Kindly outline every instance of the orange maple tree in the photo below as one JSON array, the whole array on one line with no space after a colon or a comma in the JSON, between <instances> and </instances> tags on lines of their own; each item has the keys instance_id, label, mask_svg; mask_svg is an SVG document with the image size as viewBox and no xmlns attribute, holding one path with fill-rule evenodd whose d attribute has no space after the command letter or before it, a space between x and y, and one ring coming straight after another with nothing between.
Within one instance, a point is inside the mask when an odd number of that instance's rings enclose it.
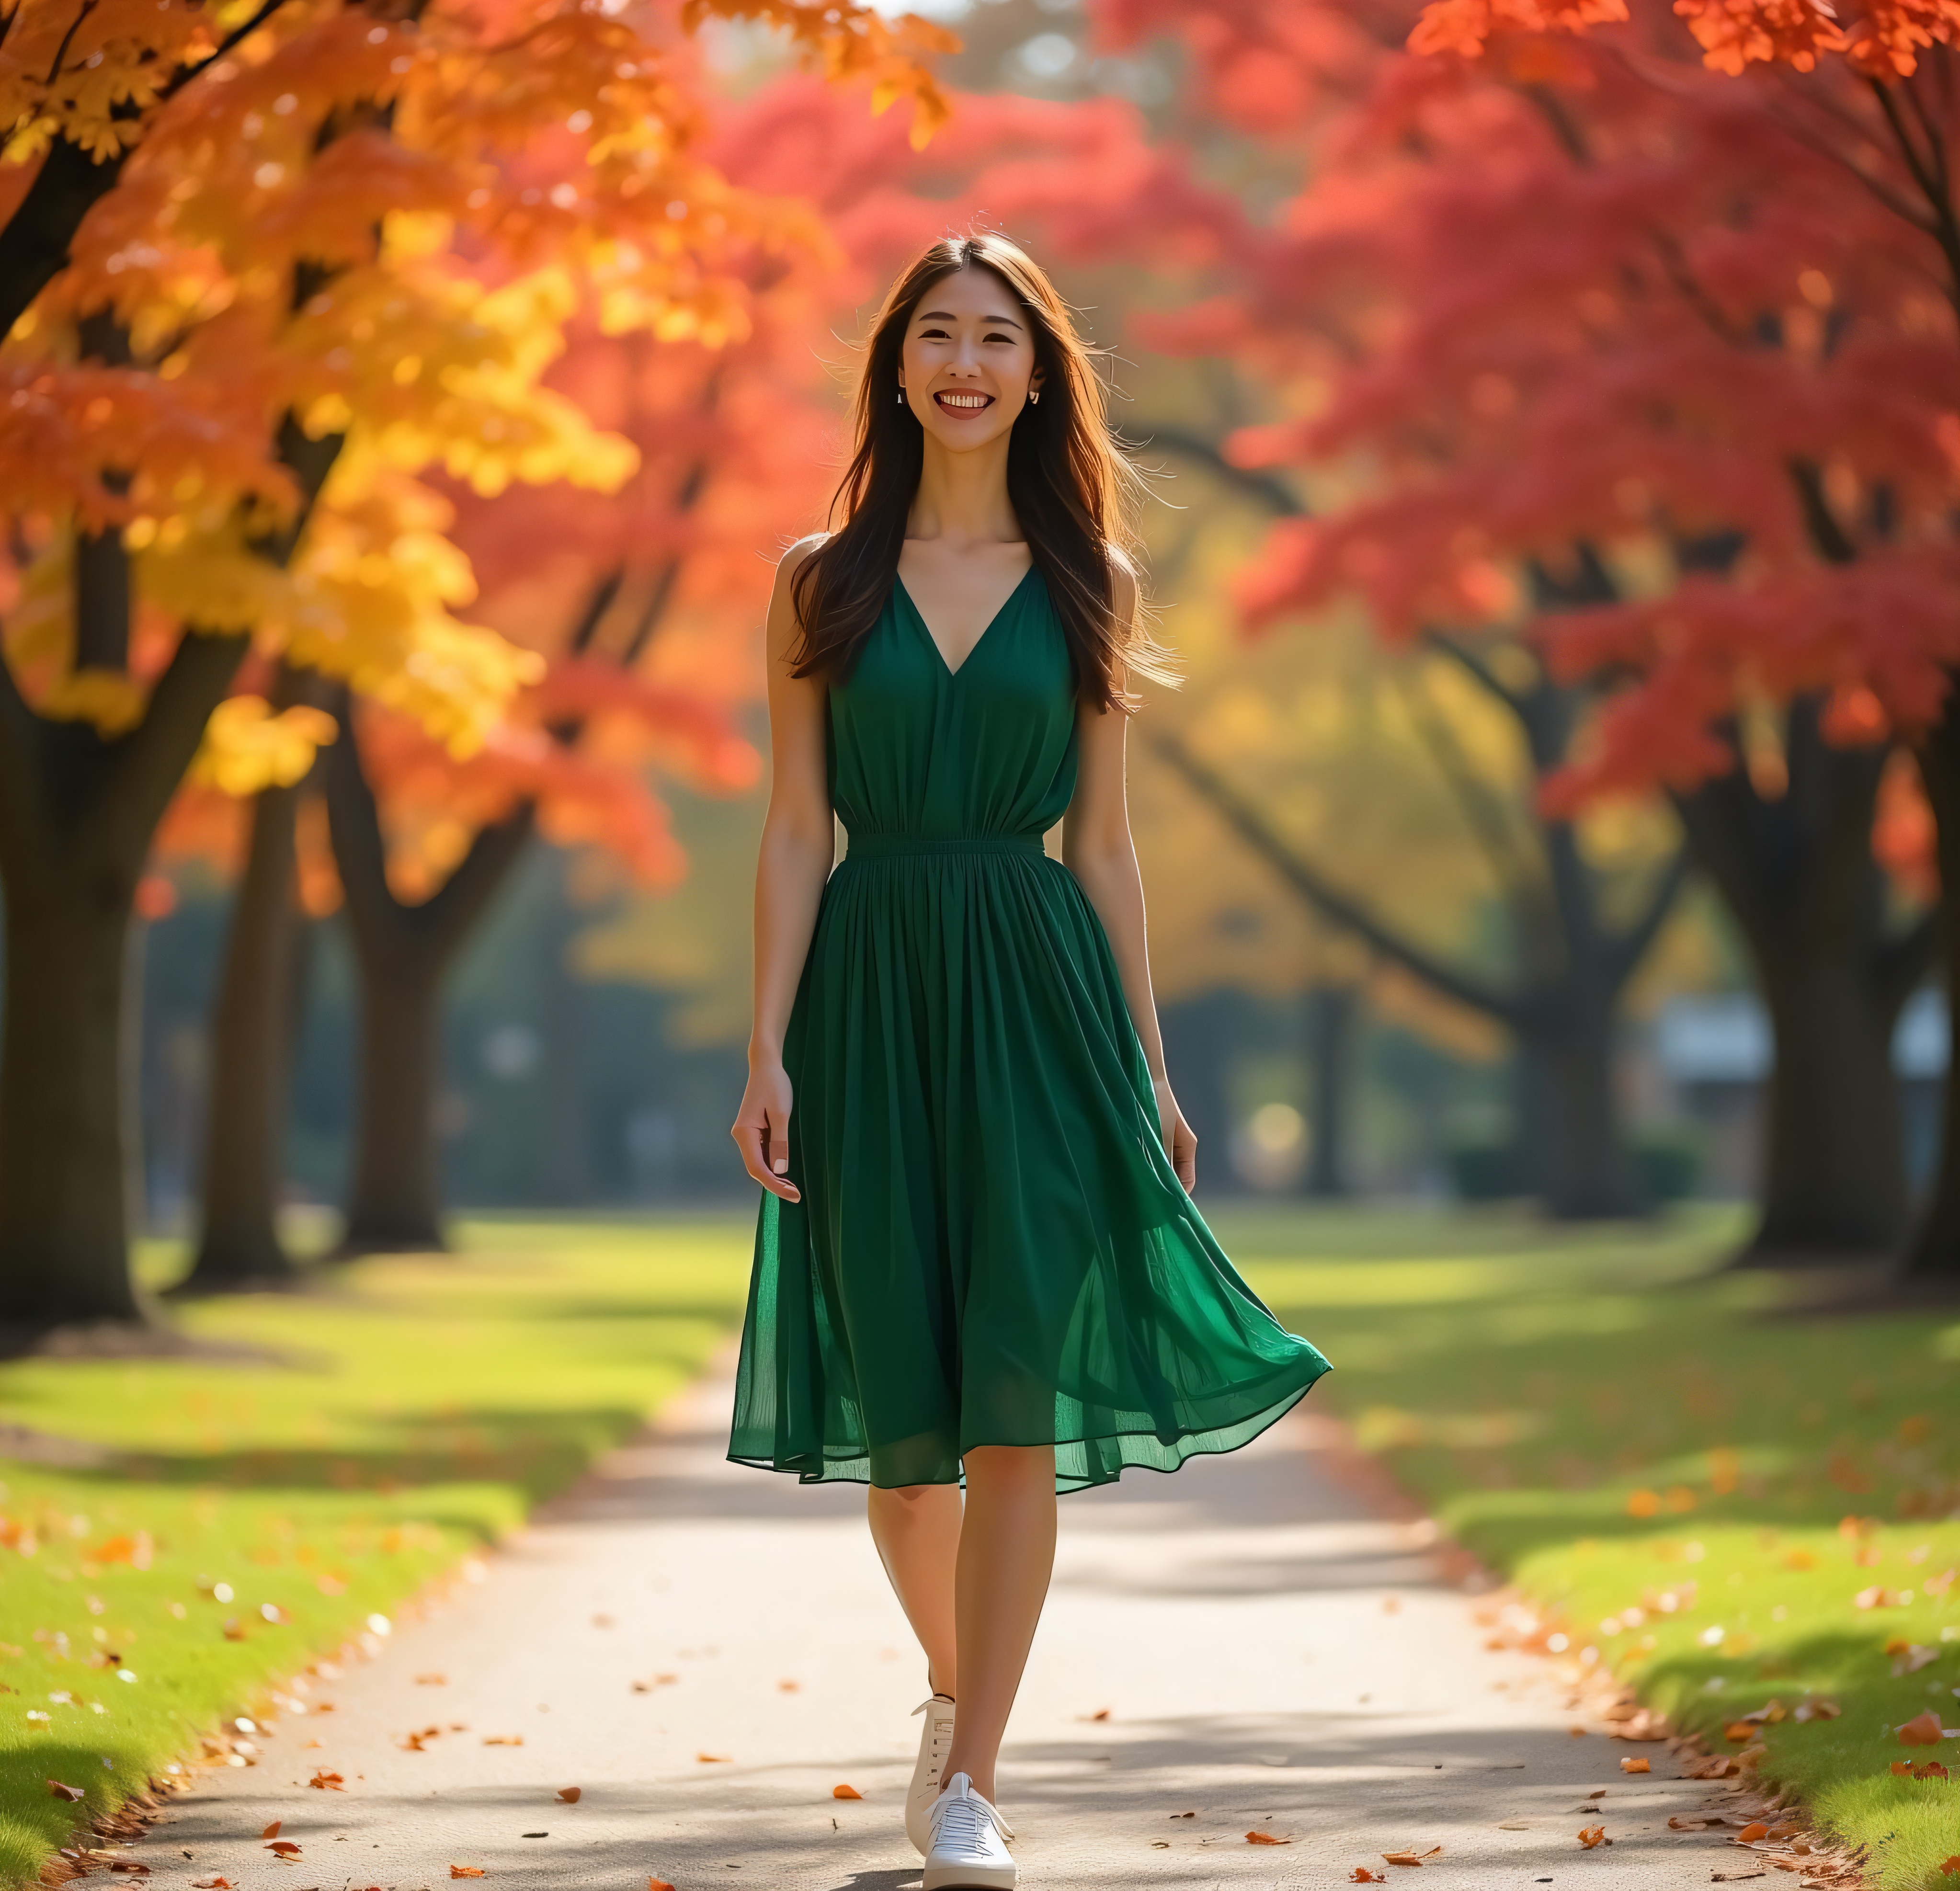
<instances>
[{"instance_id":1,"label":"orange maple tree","mask_svg":"<svg viewBox=\"0 0 1960 1891\"><path fill-rule=\"evenodd\" d=\"M132 900L158 819L192 764L234 789L288 779L323 727L311 705L223 705L249 648L332 678L412 718L460 756L480 748L541 667L536 654L457 614L472 587L426 479L433 468L480 492L560 479L616 489L635 463L631 443L601 431L544 377L581 310L613 332L718 341L745 319L744 257L821 241L806 210L736 188L696 154L702 113L683 30L712 15L779 26L834 78L869 80L879 103L909 98L913 135L928 133L944 105L918 57L946 36L851 4L694 0L676 13L530 0L339 8L291 0L201 8L174 0L16 0L0 48L0 498L18 554L0 576L7 644L0 673L0 869L8 891L5 1048L0 1053L0 1318L145 1317L126 1270L116 1099L123 945Z\"/></svg>"}]
</instances>

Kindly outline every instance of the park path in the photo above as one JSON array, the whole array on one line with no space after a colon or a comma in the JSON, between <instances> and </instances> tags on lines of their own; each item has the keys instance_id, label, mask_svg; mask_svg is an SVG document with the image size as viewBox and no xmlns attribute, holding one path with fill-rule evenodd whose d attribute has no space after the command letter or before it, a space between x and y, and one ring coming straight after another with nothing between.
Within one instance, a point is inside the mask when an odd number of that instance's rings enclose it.
<instances>
[{"instance_id":1,"label":"park path","mask_svg":"<svg viewBox=\"0 0 1960 1891\"><path fill-rule=\"evenodd\" d=\"M784 1891L902 1891L920 1876L900 1823L924 1691L917 1658L864 1532L861 1491L810 1488L722 1461L731 1384L724 1364L489 1559L484 1578L394 1629L374 1658L313 1682L307 1711L260 1731L252 1765L205 1768L135 1850L160 1891L221 1873L239 1891L441 1891L454 1864L482 1868L489 1891L646 1891L648 1881ZM1339 1427L1304 1407L1242 1453L1066 1498L1055 1584L1004 1757L1001 1789L1027 1891L1332 1886L1398 1847L1445 1848L1424 1870L1423 1891L1675 1890L1760 1861L1666 1823L1726 1794L1678 1779L1665 1748L1580 1737L1548 1662L1486 1649L1462 1589L1445 1581L1420 1525L1385 1518L1351 1475ZM282 1865L259 1842L272 1819L302 1854ZM1583 1852L1576 1833L1597 1816L1616 1843ZM1653 1760L1651 1776L1622 1776L1618 1759L1637 1752ZM344 1792L308 1788L320 1768L343 1776ZM1291 1836L1287 1847L1248 1844L1252 1829Z\"/></svg>"}]
</instances>

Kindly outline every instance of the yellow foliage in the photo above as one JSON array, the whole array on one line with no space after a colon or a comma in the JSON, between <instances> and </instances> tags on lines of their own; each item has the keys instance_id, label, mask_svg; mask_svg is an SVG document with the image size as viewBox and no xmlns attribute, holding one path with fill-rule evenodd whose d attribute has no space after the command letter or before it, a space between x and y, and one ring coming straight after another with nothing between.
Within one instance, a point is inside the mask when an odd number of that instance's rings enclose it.
<instances>
[{"instance_id":1,"label":"yellow foliage","mask_svg":"<svg viewBox=\"0 0 1960 1891\"><path fill-rule=\"evenodd\" d=\"M107 737L124 734L142 719L148 692L124 670L84 666L55 678L37 706L41 715L51 719L90 721Z\"/></svg>"},{"instance_id":2,"label":"yellow foliage","mask_svg":"<svg viewBox=\"0 0 1960 1891\"><path fill-rule=\"evenodd\" d=\"M189 772L189 779L234 797L247 796L271 787L291 787L304 778L312 766L318 749L336 739L338 726L333 716L316 708L299 705L275 714L262 696L240 696L227 699L213 712Z\"/></svg>"}]
</instances>

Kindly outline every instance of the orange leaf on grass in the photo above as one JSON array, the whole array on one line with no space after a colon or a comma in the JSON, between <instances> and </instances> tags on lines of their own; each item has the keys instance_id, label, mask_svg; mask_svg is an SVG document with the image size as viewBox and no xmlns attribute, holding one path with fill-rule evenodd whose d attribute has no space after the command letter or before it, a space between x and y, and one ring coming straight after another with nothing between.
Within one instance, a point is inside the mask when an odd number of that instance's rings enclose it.
<instances>
[{"instance_id":1,"label":"orange leaf on grass","mask_svg":"<svg viewBox=\"0 0 1960 1891\"><path fill-rule=\"evenodd\" d=\"M1900 1726L1897 1730L1901 1743L1909 1745L1938 1745L1943 1738L1943 1729L1939 1714L1931 1710L1927 1710Z\"/></svg>"},{"instance_id":2,"label":"orange leaf on grass","mask_svg":"<svg viewBox=\"0 0 1960 1891\"><path fill-rule=\"evenodd\" d=\"M1363 1867L1357 1867L1353 1870L1349 1882L1357 1883L1382 1884L1386 1882L1382 1874L1376 1874Z\"/></svg>"},{"instance_id":3,"label":"orange leaf on grass","mask_svg":"<svg viewBox=\"0 0 1960 1891\"><path fill-rule=\"evenodd\" d=\"M582 1789L576 1785L557 1790L556 1797L558 1801L569 1804L578 1803L582 1795Z\"/></svg>"},{"instance_id":4,"label":"orange leaf on grass","mask_svg":"<svg viewBox=\"0 0 1960 1891\"><path fill-rule=\"evenodd\" d=\"M1724 1729L1724 1738L1732 1743L1746 1743L1757 1738L1758 1727L1754 1724L1743 1720L1729 1723Z\"/></svg>"},{"instance_id":5,"label":"orange leaf on grass","mask_svg":"<svg viewBox=\"0 0 1960 1891\"><path fill-rule=\"evenodd\" d=\"M83 1789L72 1786L50 1778L46 1782L50 1796L72 1802L81 1801L85 1796Z\"/></svg>"},{"instance_id":6,"label":"orange leaf on grass","mask_svg":"<svg viewBox=\"0 0 1960 1891\"><path fill-rule=\"evenodd\" d=\"M1646 1758L1623 1758L1619 1763L1621 1772L1626 1774L1647 1774L1651 1772L1650 1762Z\"/></svg>"},{"instance_id":7,"label":"orange leaf on grass","mask_svg":"<svg viewBox=\"0 0 1960 1891\"><path fill-rule=\"evenodd\" d=\"M864 1796L858 1790L847 1784L840 1784L833 1788L832 1794L833 1799L842 1800L861 1800Z\"/></svg>"},{"instance_id":8,"label":"orange leaf on grass","mask_svg":"<svg viewBox=\"0 0 1960 1891\"><path fill-rule=\"evenodd\" d=\"M1280 1835L1255 1829L1248 1832L1246 1835L1247 1843L1268 1845L1290 1845L1292 1842L1290 1835Z\"/></svg>"},{"instance_id":9,"label":"orange leaf on grass","mask_svg":"<svg viewBox=\"0 0 1960 1891\"><path fill-rule=\"evenodd\" d=\"M1938 1868L1943 1875L1960 1876L1960 1854L1955 1854L1946 1859Z\"/></svg>"},{"instance_id":10,"label":"orange leaf on grass","mask_svg":"<svg viewBox=\"0 0 1960 1891\"><path fill-rule=\"evenodd\" d=\"M1583 1848L1590 1849L1596 1848L1606 1841L1603 1824L1581 1829L1577 1835L1579 1842Z\"/></svg>"}]
</instances>

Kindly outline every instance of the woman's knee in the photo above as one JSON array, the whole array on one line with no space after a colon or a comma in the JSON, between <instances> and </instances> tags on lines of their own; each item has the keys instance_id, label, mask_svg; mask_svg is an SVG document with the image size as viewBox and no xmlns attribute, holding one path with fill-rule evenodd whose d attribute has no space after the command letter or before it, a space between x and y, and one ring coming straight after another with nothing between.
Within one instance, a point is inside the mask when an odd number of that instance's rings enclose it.
<instances>
[{"instance_id":1,"label":"woman's knee","mask_svg":"<svg viewBox=\"0 0 1960 1891\"><path fill-rule=\"evenodd\" d=\"M963 1461L969 1487L977 1482L1009 1488L1046 1486L1052 1489L1055 1466L1055 1447L1050 1444L1032 1446L989 1446L974 1447L965 1453Z\"/></svg>"}]
</instances>

